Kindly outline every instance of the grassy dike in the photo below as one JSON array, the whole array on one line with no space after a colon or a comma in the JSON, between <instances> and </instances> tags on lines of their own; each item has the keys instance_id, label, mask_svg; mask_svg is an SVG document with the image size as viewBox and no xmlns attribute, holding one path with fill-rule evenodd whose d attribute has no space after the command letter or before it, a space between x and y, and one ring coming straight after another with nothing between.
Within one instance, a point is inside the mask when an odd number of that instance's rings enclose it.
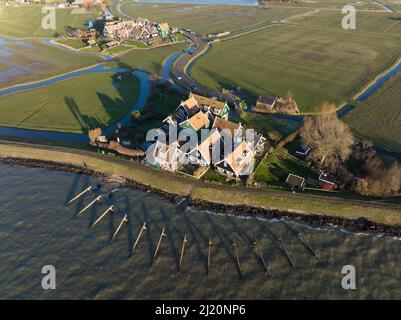
<instances>
[{"instance_id":1,"label":"grassy dike","mask_svg":"<svg viewBox=\"0 0 401 320\"><path fill-rule=\"evenodd\" d=\"M11 157L50 161L78 166L85 166L89 169L109 175L116 175L125 177L134 181L162 191L177 195L191 195L193 199L236 206L243 205L296 212L301 215L310 214L328 215L343 218L357 218L362 216L374 222L392 225L401 224L401 207L385 207L381 204L334 198L291 193L241 187L224 186L193 180L165 172L159 172L142 166L135 162L99 155L95 153L82 150L74 150L61 147L33 145L29 144L0 142L0 157Z\"/></svg>"}]
</instances>

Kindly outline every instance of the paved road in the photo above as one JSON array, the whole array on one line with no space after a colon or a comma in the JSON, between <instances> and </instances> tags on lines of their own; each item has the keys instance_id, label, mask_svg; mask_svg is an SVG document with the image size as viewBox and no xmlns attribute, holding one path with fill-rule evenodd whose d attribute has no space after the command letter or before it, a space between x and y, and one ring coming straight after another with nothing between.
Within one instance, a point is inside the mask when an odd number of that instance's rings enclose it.
<instances>
[{"instance_id":1,"label":"paved road","mask_svg":"<svg viewBox=\"0 0 401 320\"><path fill-rule=\"evenodd\" d=\"M195 34L186 31L182 31L184 35L190 39L194 49L183 55L179 57L173 65L172 70L172 75L175 82L183 88L205 95L214 97L218 97L222 94L217 91L202 85L191 78L189 74L189 68L191 63L192 63L206 53L207 53L210 47L210 43L206 40Z\"/></svg>"}]
</instances>

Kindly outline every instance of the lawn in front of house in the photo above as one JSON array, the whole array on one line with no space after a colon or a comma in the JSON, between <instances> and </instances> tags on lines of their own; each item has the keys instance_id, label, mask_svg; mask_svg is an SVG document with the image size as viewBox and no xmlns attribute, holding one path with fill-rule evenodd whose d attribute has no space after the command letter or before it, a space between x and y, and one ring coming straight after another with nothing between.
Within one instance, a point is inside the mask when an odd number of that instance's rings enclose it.
<instances>
[{"instance_id":1,"label":"lawn in front of house","mask_svg":"<svg viewBox=\"0 0 401 320\"><path fill-rule=\"evenodd\" d=\"M84 133L89 129L99 127L104 128L114 123L123 117L137 99L139 94L139 79L135 76L128 77L118 81L113 73L96 73L83 75L69 79L44 87L16 93L0 96L0 125L13 127L68 132Z\"/></svg>"},{"instance_id":2,"label":"lawn in front of house","mask_svg":"<svg viewBox=\"0 0 401 320\"><path fill-rule=\"evenodd\" d=\"M254 175L254 179L256 183L261 182L267 185L285 186L285 181L289 173L300 176L306 179L309 178L317 178L316 174L308 167L302 162L292 158L291 156L277 150L276 149L273 153L269 153L264 157L259 165L256 169Z\"/></svg>"}]
</instances>

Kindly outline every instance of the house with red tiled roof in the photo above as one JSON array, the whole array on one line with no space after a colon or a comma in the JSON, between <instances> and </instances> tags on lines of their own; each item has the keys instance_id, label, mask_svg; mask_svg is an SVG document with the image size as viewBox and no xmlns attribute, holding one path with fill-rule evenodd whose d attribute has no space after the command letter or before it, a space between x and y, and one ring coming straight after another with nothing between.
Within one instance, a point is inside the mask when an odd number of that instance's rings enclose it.
<instances>
[{"instance_id":1,"label":"house with red tiled roof","mask_svg":"<svg viewBox=\"0 0 401 320\"><path fill-rule=\"evenodd\" d=\"M210 166L212 163L212 156L216 154L219 158L220 146L220 141L221 137L219 132L216 128L210 131L209 135L200 142L196 147L189 151L187 156L190 164L197 164L203 166ZM213 155L213 151L217 152Z\"/></svg>"},{"instance_id":2,"label":"house with red tiled roof","mask_svg":"<svg viewBox=\"0 0 401 320\"><path fill-rule=\"evenodd\" d=\"M253 175L254 163L254 154L247 143L244 140L240 143L234 145L232 152L230 152L220 161L215 164L215 167L218 172L228 177L237 179L241 176Z\"/></svg>"},{"instance_id":3,"label":"house with red tiled roof","mask_svg":"<svg viewBox=\"0 0 401 320\"><path fill-rule=\"evenodd\" d=\"M207 112L205 113L202 111L200 111L194 115L186 120L180 123L179 125L181 128L192 129L195 131L197 131L204 128L209 128L210 124L209 114Z\"/></svg>"}]
</instances>

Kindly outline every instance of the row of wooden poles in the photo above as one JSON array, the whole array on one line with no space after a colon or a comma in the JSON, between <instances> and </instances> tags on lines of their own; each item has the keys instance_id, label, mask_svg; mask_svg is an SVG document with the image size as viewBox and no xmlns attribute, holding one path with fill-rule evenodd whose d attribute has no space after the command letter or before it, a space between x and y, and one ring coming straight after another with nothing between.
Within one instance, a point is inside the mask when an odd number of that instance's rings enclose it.
<instances>
[{"instance_id":1,"label":"row of wooden poles","mask_svg":"<svg viewBox=\"0 0 401 320\"><path fill-rule=\"evenodd\" d=\"M254 243L261 263L266 274L271 275L270 268L266 263L262 250L256 237ZM153 255L151 264L153 265L157 259L162 241L166 236L166 228L164 227L161 232ZM232 245L234 249L235 257L239 274L242 278L243 274L235 236L232 239ZM178 272L180 272L182 265L185 251L188 241L187 235L185 234L182 242L178 267ZM138 245L143 234L147 229L147 225L145 221L140 229L135 241L131 249L131 254L133 254ZM317 258L319 258L316 252L302 233L298 233L297 237L305 246L309 250L311 254ZM207 274L209 274L211 266L211 251L213 243L210 236L207 243ZM102 219L115 210L114 205L111 205L92 223L91 228L97 225ZM85 212L104 197L104 195L99 195L76 214L76 216L80 215ZM128 223L128 215L125 214L112 236L112 241L114 241L125 223ZM279 238L284 252L289 263L292 268L295 268L292 258L283 239ZM92 186L90 186L71 199L67 204L68 205L79 199L81 197L86 193L92 190Z\"/></svg>"}]
</instances>

